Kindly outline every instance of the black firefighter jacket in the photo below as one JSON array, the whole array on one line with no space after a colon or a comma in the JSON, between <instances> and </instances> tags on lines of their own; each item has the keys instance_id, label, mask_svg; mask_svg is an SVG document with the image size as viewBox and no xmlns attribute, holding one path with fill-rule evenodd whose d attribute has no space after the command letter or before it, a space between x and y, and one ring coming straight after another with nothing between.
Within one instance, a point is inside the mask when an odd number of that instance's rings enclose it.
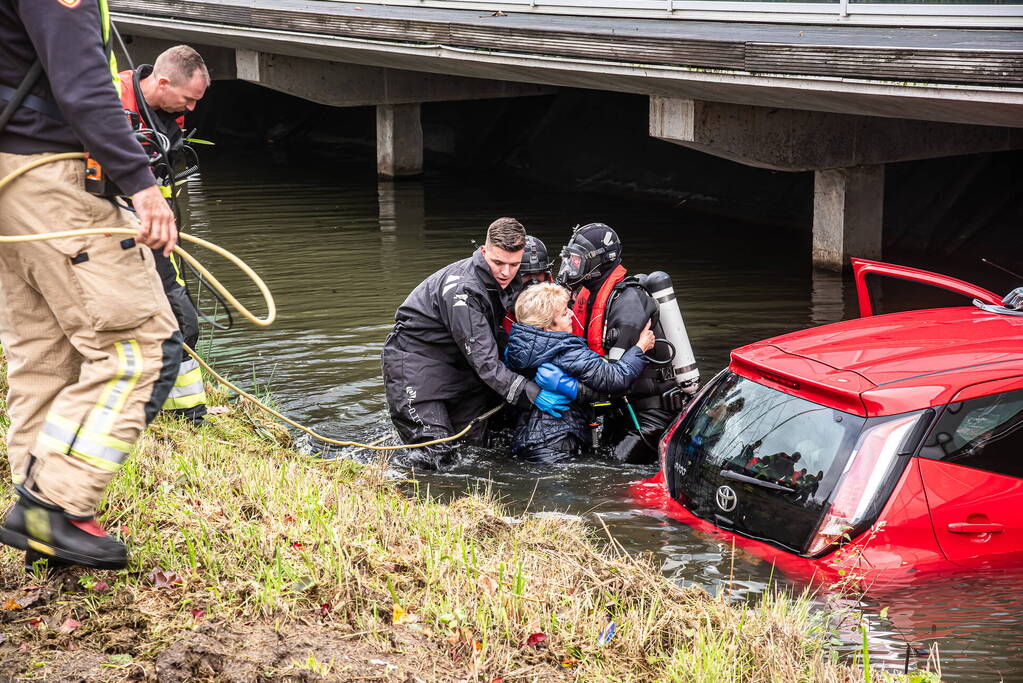
<instances>
[{"instance_id":1,"label":"black firefighter jacket","mask_svg":"<svg viewBox=\"0 0 1023 683\"><path fill-rule=\"evenodd\" d=\"M449 265L430 276L414 289L395 313L395 331L385 344L402 351L402 369L384 367L385 377L401 371L405 383L416 388L416 402L453 399L478 391L480 381L509 403L528 407L540 391L536 385L505 367L501 360L504 345L502 321L521 287L516 281L502 290L493 277L481 251L477 250L472 256Z\"/></svg>"},{"instance_id":2,"label":"black firefighter jacket","mask_svg":"<svg viewBox=\"0 0 1023 683\"><path fill-rule=\"evenodd\" d=\"M88 151L125 193L131 195L155 183L146 158L123 113L104 50L98 3L94 0L0 0L0 93L0 111L7 104L6 96L16 87L38 57L45 72L30 93L36 105L19 107L0 136L0 152L29 155L34 154ZM59 119L40 111L56 104Z\"/></svg>"}]
</instances>

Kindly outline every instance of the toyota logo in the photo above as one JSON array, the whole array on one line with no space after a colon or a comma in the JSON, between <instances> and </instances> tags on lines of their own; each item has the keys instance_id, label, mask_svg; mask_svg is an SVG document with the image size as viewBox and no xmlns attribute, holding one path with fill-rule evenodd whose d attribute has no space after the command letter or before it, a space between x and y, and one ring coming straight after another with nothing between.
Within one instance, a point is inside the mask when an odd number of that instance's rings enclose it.
<instances>
[{"instance_id":1,"label":"toyota logo","mask_svg":"<svg viewBox=\"0 0 1023 683\"><path fill-rule=\"evenodd\" d=\"M718 487L716 494L716 502L719 508L725 512L730 512L735 509L737 502L737 494L731 487L725 485Z\"/></svg>"}]
</instances>

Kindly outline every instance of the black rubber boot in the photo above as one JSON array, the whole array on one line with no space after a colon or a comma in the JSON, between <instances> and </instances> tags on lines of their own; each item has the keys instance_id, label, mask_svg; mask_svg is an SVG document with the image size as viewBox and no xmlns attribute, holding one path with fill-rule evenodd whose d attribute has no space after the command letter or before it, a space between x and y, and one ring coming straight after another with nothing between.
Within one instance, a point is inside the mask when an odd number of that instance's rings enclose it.
<instances>
[{"instance_id":1,"label":"black rubber boot","mask_svg":"<svg viewBox=\"0 0 1023 683\"><path fill-rule=\"evenodd\" d=\"M127 552L124 545L104 532L94 519L77 520L68 516L59 508L41 502L19 486L19 499L8 513L0 529L0 542L13 547L38 553L48 558L56 558L70 564L101 569L119 569L127 566Z\"/></svg>"},{"instance_id":2,"label":"black rubber boot","mask_svg":"<svg viewBox=\"0 0 1023 683\"><path fill-rule=\"evenodd\" d=\"M396 459L395 464L401 467L411 468L421 471L441 471L452 466L455 461L455 449L445 444L430 446L406 450L403 458Z\"/></svg>"}]
</instances>

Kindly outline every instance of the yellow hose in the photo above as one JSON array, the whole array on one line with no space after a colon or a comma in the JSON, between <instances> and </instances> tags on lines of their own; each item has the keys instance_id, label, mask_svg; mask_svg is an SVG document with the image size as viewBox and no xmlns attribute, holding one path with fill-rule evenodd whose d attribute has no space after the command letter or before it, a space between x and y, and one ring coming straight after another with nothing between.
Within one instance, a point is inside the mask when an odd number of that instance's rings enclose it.
<instances>
[{"instance_id":1,"label":"yellow hose","mask_svg":"<svg viewBox=\"0 0 1023 683\"><path fill-rule=\"evenodd\" d=\"M203 239L184 233L179 233L180 238L206 248L230 261L252 280L263 297L267 307L267 315L263 318L258 318L243 305L197 260L177 244L173 251L189 262L220 295L250 322L263 327L270 325L276 319L276 305L271 293L264 281L242 260L229 251ZM183 345L186 352L216 379L269 414L321 441L340 446L386 451L424 447L457 440L469 432L476 423L489 417L501 409L500 405L475 418L461 431L451 436L420 443L391 446L379 446L383 439L370 444L332 439L318 434L312 430L288 418L230 382L215 371L190 347ZM138 235L138 229L127 227L101 227L30 235L12 236L0 235L0 244L42 241L88 235L108 235L115 234ZM63 160L85 158L85 153L62 153L40 158L17 169L0 180L0 192L17 177L44 164Z\"/></svg>"},{"instance_id":2,"label":"yellow hose","mask_svg":"<svg viewBox=\"0 0 1023 683\"><path fill-rule=\"evenodd\" d=\"M476 423L490 417L503 407L503 403L482 414L473 420L464 428L454 435L433 440L414 444L404 444L392 446L378 446L379 441L369 444L350 441L342 441L323 436L308 428L292 420L281 413L266 405L250 393L241 389L216 372L192 349L185 344L185 351L205 370L217 380L278 419L294 427L318 440L334 445L384 451L390 451L424 447L449 442L460 438L469 432Z\"/></svg>"}]
</instances>

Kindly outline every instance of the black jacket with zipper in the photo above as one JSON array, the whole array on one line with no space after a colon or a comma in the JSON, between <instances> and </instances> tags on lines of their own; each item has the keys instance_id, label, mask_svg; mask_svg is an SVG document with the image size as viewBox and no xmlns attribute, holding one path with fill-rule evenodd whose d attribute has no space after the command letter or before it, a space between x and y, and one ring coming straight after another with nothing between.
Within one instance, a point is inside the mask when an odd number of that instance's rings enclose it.
<instances>
[{"instance_id":1,"label":"black jacket with zipper","mask_svg":"<svg viewBox=\"0 0 1023 683\"><path fill-rule=\"evenodd\" d=\"M501 361L506 339L502 321L521 286L514 282L504 290L496 283L481 252L477 250L472 256L454 263L432 274L411 292L395 314L395 330L385 343L384 364L385 381L416 387L416 401L456 399L468 393L480 382L507 402L522 407L530 405L540 389L524 377L509 370ZM401 369L388 361L388 349L401 349Z\"/></svg>"}]
</instances>

